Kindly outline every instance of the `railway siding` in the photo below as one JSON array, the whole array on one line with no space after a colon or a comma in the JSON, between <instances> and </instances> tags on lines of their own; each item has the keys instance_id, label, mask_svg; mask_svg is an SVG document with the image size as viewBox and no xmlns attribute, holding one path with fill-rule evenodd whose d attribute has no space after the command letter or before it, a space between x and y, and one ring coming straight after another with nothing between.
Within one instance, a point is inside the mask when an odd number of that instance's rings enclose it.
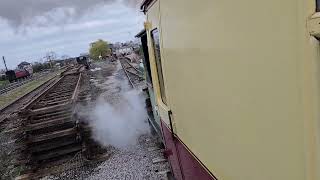
<instances>
[{"instance_id":1,"label":"railway siding","mask_svg":"<svg viewBox=\"0 0 320 180\"><path fill-rule=\"evenodd\" d=\"M33 88L24 88L23 90L25 94L21 93L22 94L16 96L17 99L14 99L11 103L0 109L1 116L0 117L0 146L1 150L0 163L0 172L1 176L5 179L19 175L22 169L19 165L22 163L24 158L20 157L22 152L27 148L22 142L24 137L24 133L20 130L25 124L26 119L21 117L19 112L24 106L37 97L44 91L50 87L53 83L57 81L60 73L55 72L52 76L46 77L46 79L41 79L41 81L36 82L34 81L30 83L36 83L38 84L33 84ZM8 164L4 163L6 162L11 162Z\"/></svg>"},{"instance_id":2,"label":"railway siding","mask_svg":"<svg viewBox=\"0 0 320 180\"><path fill-rule=\"evenodd\" d=\"M87 86L87 76L83 66L63 73L61 77L49 86L46 90L41 92L38 96L24 106L19 113L22 125L15 131L19 132L19 140L14 142L17 146L16 153L18 156L15 162L15 166L20 167L21 171L17 179L38 179L50 175L58 175L62 173L66 173L73 172L69 176L78 174L76 169L80 167L85 170L109 157L106 150L102 148L91 139L91 132L90 127L80 121L77 114L76 104L86 104L90 96Z\"/></svg>"},{"instance_id":3,"label":"railway siding","mask_svg":"<svg viewBox=\"0 0 320 180\"><path fill-rule=\"evenodd\" d=\"M27 80L15 85L12 85L15 87L9 87L10 90L6 89L5 91L7 91L4 93L0 93L0 113L4 107L5 108L16 101L17 100L24 96L33 91L39 87L52 79L53 79L62 72L63 72L63 70L61 71L55 72L45 76L42 76L38 78L35 80ZM4 91L4 89L1 90Z\"/></svg>"},{"instance_id":4,"label":"railway siding","mask_svg":"<svg viewBox=\"0 0 320 180\"><path fill-rule=\"evenodd\" d=\"M142 72L131 64L128 59L124 58L120 58L122 59L119 59L121 65L127 77L130 84L133 88L138 88L143 80L144 80L143 73L144 72Z\"/></svg>"},{"instance_id":5,"label":"railway siding","mask_svg":"<svg viewBox=\"0 0 320 180\"><path fill-rule=\"evenodd\" d=\"M74 156L77 152L81 152L82 148L81 139L81 135L78 128L77 128L75 120L73 116L74 103L78 94L81 78L81 73L76 70L68 74L64 74L56 83L52 84L50 88L39 95L40 96L27 104L21 112L20 117L25 119L23 128L24 136L24 147L26 147L23 151L23 157L26 159L21 159L22 165L25 169L23 177L27 177L29 178L35 176L37 172L45 164L51 161L54 161L65 158L65 156Z\"/></svg>"},{"instance_id":6,"label":"railway siding","mask_svg":"<svg viewBox=\"0 0 320 180\"><path fill-rule=\"evenodd\" d=\"M12 90L25 84L29 82L35 80L32 78L28 78L28 79L18 82L11 83L5 86L0 88L0 95L3 94L4 94Z\"/></svg>"}]
</instances>

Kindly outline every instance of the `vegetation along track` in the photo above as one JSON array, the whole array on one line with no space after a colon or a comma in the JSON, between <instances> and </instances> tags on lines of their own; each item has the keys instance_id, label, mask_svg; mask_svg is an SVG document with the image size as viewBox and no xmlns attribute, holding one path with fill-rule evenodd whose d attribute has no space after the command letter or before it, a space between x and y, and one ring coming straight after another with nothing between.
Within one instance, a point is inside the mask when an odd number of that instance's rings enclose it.
<instances>
[{"instance_id":1,"label":"vegetation along track","mask_svg":"<svg viewBox=\"0 0 320 180\"><path fill-rule=\"evenodd\" d=\"M136 88L144 78L143 77L143 72L142 72L135 67L130 63L128 59L124 58L119 59L119 60L124 71L129 81L131 86L134 88Z\"/></svg>"}]
</instances>

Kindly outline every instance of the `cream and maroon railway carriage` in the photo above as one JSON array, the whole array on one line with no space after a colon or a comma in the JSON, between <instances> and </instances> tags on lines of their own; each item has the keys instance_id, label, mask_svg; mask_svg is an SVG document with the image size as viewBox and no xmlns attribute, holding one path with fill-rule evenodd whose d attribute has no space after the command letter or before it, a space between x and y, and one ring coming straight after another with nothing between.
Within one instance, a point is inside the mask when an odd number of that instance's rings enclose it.
<instances>
[{"instance_id":1,"label":"cream and maroon railway carriage","mask_svg":"<svg viewBox=\"0 0 320 180\"><path fill-rule=\"evenodd\" d=\"M145 32L140 33L146 55L145 60L146 68L150 70L149 90L154 92L153 106L154 115L161 117L156 122L160 128L166 148L165 152L171 164L173 173L176 179L200 180L205 179L236 180L320 180L320 48L319 44L320 30L320 13L317 15L317 0L239 0L235 1L217 0L145 0L140 8L146 13Z\"/></svg>"}]
</instances>

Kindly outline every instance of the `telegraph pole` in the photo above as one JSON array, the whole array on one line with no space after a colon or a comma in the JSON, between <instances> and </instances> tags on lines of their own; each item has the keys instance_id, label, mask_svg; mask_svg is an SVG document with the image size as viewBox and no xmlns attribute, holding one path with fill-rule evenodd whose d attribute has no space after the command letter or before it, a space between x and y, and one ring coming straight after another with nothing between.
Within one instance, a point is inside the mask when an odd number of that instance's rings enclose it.
<instances>
[{"instance_id":1,"label":"telegraph pole","mask_svg":"<svg viewBox=\"0 0 320 180\"><path fill-rule=\"evenodd\" d=\"M5 58L6 57L2 56L4 65L5 65L6 71L8 71L6 63Z\"/></svg>"}]
</instances>

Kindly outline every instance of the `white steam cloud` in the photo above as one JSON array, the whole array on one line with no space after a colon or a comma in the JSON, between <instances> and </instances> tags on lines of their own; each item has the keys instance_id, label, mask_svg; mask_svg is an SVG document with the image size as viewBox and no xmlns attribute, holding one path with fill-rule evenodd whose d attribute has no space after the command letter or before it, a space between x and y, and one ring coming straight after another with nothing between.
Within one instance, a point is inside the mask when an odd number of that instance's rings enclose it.
<instances>
[{"instance_id":1,"label":"white steam cloud","mask_svg":"<svg viewBox=\"0 0 320 180\"><path fill-rule=\"evenodd\" d=\"M141 1L139 0L0 0L0 18L7 20L9 24L15 27L41 26L45 26L49 24L55 23L59 23L62 21L71 20L74 18L80 17L85 14L90 10L92 10L96 7L106 4L109 4L115 2L121 2L126 5L133 7L137 7Z\"/></svg>"},{"instance_id":2,"label":"white steam cloud","mask_svg":"<svg viewBox=\"0 0 320 180\"><path fill-rule=\"evenodd\" d=\"M91 77L90 84L103 91L99 96L94 106L84 107L78 106L77 113L81 120L86 122L90 126L92 134L92 138L103 146L113 146L117 148L127 148L137 143L138 138L142 135L150 132L150 127L148 123L148 116L145 107L145 100L143 92L131 88L129 85L125 75L119 62L117 64L111 65L115 69L109 77L102 83L94 77ZM99 71L102 69L94 68L90 71Z\"/></svg>"},{"instance_id":3,"label":"white steam cloud","mask_svg":"<svg viewBox=\"0 0 320 180\"><path fill-rule=\"evenodd\" d=\"M136 144L137 140L140 135L149 132L149 126L147 122L147 115L145 110L143 100L138 91L133 90L124 93L121 98L119 104L115 105L111 105L103 100L100 100L94 109L90 117L89 125L91 126L93 138L101 144L105 146L111 145L118 148L124 148Z\"/></svg>"}]
</instances>

